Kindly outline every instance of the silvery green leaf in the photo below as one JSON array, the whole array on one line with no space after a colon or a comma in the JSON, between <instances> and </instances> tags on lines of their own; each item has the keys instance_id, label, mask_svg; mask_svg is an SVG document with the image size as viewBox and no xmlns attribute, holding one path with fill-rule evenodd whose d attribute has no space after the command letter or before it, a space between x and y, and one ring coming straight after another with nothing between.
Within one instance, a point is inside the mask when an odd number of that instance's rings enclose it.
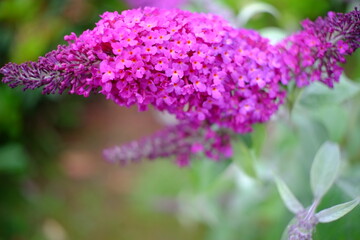
<instances>
[{"instance_id":1,"label":"silvery green leaf","mask_svg":"<svg viewBox=\"0 0 360 240\"><path fill-rule=\"evenodd\" d=\"M325 127L318 121L314 121L303 108L298 105L292 113L292 120L297 128L302 130L298 134L300 142L299 142L301 149L299 155L306 163L310 165L313 161L314 156L319 149L323 143L329 139L328 134Z\"/></svg>"},{"instance_id":2,"label":"silvery green leaf","mask_svg":"<svg viewBox=\"0 0 360 240\"><path fill-rule=\"evenodd\" d=\"M264 13L269 13L275 17L279 17L279 13L277 9L271 5L266 3L259 2L255 2L250 4L249 4L242 8L237 17L237 21L240 26L242 26L246 24L255 14L266 12Z\"/></svg>"},{"instance_id":3,"label":"silvery green leaf","mask_svg":"<svg viewBox=\"0 0 360 240\"><path fill-rule=\"evenodd\" d=\"M360 202L360 198L358 196L358 198L348 202L337 205L334 206L327 209L323 210L316 214L317 219L318 217L319 222L326 223L334 221L342 217L348 213L357 206Z\"/></svg>"},{"instance_id":4,"label":"silvery green leaf","mask_svg":"<svg viewBox=\"0 0 360 240\"><path fill-rule=\"evenodd\" d=\"M281 40L285 38L287 35L287 34L283 29L275 27L268 27L260 30L259 31L262 36L269 39L272 44L276 44L277 43Z\"/></svg>"},{"instance_id":5,"label":"silvery green leaf","mask_svg":"<svg viewBox=\"0 0 360 240\"><path fill-rule=\"evenodd\" d=\"M239 167L249 176L253 178L257 178L256 168L255 170L256 155L253 149L248 148L246 145L243 141L236 141L234 144L235 148L234 149L234 157L232 158L235 164Z\"/></svg>"},{"instance_id":6,"label":"silvery green leaf","mask_svg":"<svg viewBox=\"0 0 360 240\"><path fill-rule=\"evenodd\" d=\"M345 134L348 127L349 117L347 112L342 105L334 104L330 106L323 106L318 108L311 111L311 115L313 115L315 119L317 119L320 123L324 125L328 133L330 141L339 142L343 139Z\"/></svg>"},{"instance_id":7,"label":"silvery green leaf","mask_svg":"<svg viewBox=\"0 0 360 240\"><path fill-rule=\"evenodd\" d=\"M275 178L276 185L280 195L284 203L289 210L295 214L303 210L304 208L291 191L286 184L286 183L279 178Z\"/></svg>"},{"instance_id":8,"label":"silvery green leaf","mask_svg":"<svg viewBox=\"0 0 360 240\"><path fill-rule=\"evenodd\" d=\"M340 150L338 145L334 143L330 142L325 142L320 148L316 154L311 168L310 179L311 187L313 194L316 199L320 200L323 196L330 188L333 184L338 175L340 164Z\"/></svg>"},{"instance_id":9,"label":"silvery green leaf","mask_svg":"<svg viewBox=\"0 0 360 240\"><path fill-rule=\"evenodd\" d=\"M267 131L266 126L263 124L258 124L253 126L253 131L251 134L251 136L253 144L254 153L258 156L260 155L264 145L266 139Z\"/></svg>"},{"instance_id":10,"label":"silvery green leaf","mask_svg":"<svg viewBox=\"0 0 360 240\"><path fill-rule=\"evenodd\" d=\"M300 104L308 108L316 109L321 106L339 104L346 100L351 98L360 92L360 85L352 81L343 74L342 73L339 83L336 84L334 89L330 89L325 85L319 82L314 83L307 87L304 91L302 95L300 100Z\"/></svg>"}]
</instances>

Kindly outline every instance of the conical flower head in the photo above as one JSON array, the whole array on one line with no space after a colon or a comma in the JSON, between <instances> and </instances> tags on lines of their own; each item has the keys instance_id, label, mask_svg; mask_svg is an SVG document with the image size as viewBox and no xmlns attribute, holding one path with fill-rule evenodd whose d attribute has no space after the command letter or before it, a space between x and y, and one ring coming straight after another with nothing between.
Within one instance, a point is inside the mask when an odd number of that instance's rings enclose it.
<instances>
[{"instance_id":1,"label":"conical flower head","mask_svg":"<svg viewBox=\"0 0 360 240\"><path fill-rule=\"evenodd\" d=\"M71 88L71 93L87 95L93 90L98 88L101 93L121 106L138 105L140 110L145 110L150 104L161 110L167 111L175 115L178 119L190 121L196 124L205 120L211 124L217 124L222 127L229 128L237 132L249 132L253 123L266 121L277 109L283 97L278 85L281 75L280 57L276 49L257 33L251 30L235 29L220 17L210 14L191 13L186 11L146 8L125 11L120 14L106 12L93 30L86 31L78 37L73 34L66 37L70 46L63 46L46 57L54 59L46 67L47 71L39 74L40 83L51 86L44 91L53 93L57 88L61 93L64 87ZM9 65L3 68L4 80L14 86L22 83L31 89L42 84L32 81L27 86L28 76L22 76L25 71L21 70L15 73L17 65ZM30 69L27 64L18 66L40 73L44 67L37 63ZM62 82L57 78L51 76L65 76L62 85L48 83L52 78L54 82ZM31 79L37 78L31 75Z\"/></svg>"},{"instance_id":2,"label":"conical flower head","mask_svg":"<svg viewBox=\"0 0 360 240\"><path fill-rule=\"evenodd\" d=\"M302 87L307 85L314 81L318 81L322 82L330 87L334 87L334 82L338 81L344 69L338 64L346 62L345 56L353 53L356 49L360 47L360 11L356 9L348 13L339 13L329 12L326 18L319 17L313 22L305 19L302 23L304 30L294 34L285 39L277 45L282 53L283 66L288 66L285 70L284 78L285 82L294 79L298 87Z\"/></svg>"},{"instance_id":3,"label":"conical flower head","mask_svg":"<svg viewBox=\"0 0 360 240\"><path fill-rule=\"evenodd\" d=\"M92 92L99 92L121 106L137 105L140 110L146 110L150 104L160 111L166 111L176 116L180 121L179 127L167 129L159 135L176 136L174 144L182 149L188 149L198 145L192 134L188 134L188 127L199 132L197 136L204 136L203 132L212 131L211 129L229 130L238 133L250 132L253 124L267 121L277 110L286 95L281 86L294 79L298 87L307 85L313 81L320 81L332 87L334 82L338 81L342 69L338 64L346 61L344 56L353 53L360 45L359 13L357 9L349 13L331 13L325 18L319 18L314 22L307 20L303 22L304 30L290 36L274 46L254 31L234 28L221 18L211 14L192 13L187 11L146 8L125 11L120 14L116 12L105 12L94 29L86 31L77 37L74 33L64 38L69 44L62 46L36 61L18 65L10 63L0 69L0 73L4 75L3 81L13 87L22 85L28 90L43 86L43 93L61 93L68 89L70 93L87 96ZM121 156L116 152L108 152L109 158L121 157L126 149L134 150L133 146L162 146L150 142L160 139L155 135L137 144L121 148ZM224 141L224 133L217 144L218 153L209 153L208 157L216 159L220 156L228 156L228 140ZM139 158L145 157L175 155L180 156L180 162L185 162L188 155L178 152L168 153L154 149L155 153L144 152L140 154ZM173 149L167 145L165 149Z\"/></svg>"}]
</instances>

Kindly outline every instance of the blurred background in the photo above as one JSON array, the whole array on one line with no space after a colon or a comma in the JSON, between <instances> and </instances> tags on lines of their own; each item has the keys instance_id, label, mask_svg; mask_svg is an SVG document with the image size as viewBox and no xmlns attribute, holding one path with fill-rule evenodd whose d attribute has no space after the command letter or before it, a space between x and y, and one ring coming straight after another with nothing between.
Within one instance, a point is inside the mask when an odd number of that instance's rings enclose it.
<instances>
[{"instance_id":1,"label":"blurred background","mask_svg":"<svg viewBox=\"0 0 360 240\"><path fill-rule=\"evenodd\" d=\"M179 168L170 160L165 159L122 167L106 163L101 155L102 149L150 134L162 127L159 117L151 111L139 113L136 108L121 108L99 96L84 97L67 95L43 96L40 91L24 91L0 84L0 240L89 240L138 239L159 240L194 239L224 240L279 239L291 216L284 207L267 173L262 174L261 166L278 166L299 198L309 204L311 197L308 185L308 172L314 153L323 141L330 139L341 144L346 159L342 177L320 207L328 207L358 195L360 178L360 96L359 92L360 68L360 52L356 51L345 66L347 79L339 90L330 91L320 87L304 93L298 101L297 106L284 106L277 119L246 137L263 142L256 153L258 163L255 175L253 159L248 161L248 149L239 141L239 153L233 164L227 161L219 163L197 160L188 168ZM357 2L337 0L308 0L269 0L263 1L241 0L123 0L0 0L0 67L9 61L18 63L35 60L60 44L65 44L63 37L71 32L78 34L94 26L103 11L118 11L148 5L170 8L176 7L194 11L211 12L222 15L238 27L254 28L275 40L299 29L299 20L325 15L329 10L343 12L349 10ZM315 239L360 239L360 210L356 209L344 218L334 223L318 227ZM293 111L289 121L288 111Z\"/></svg>"}]
</instances>

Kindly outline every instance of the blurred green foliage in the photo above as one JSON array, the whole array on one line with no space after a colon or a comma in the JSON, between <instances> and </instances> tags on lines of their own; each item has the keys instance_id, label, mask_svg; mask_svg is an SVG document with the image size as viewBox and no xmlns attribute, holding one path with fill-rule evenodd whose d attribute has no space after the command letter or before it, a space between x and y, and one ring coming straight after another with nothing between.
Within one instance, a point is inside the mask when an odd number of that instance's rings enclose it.
<instances>
[{"instance_id":1,"label":"blurred green foliage","mask_svg":"<svg viewBox=\"0 0 360 240\"><path fill-rule=\"evenodd\" d=\"M0 224L0 239L43 239L42 234L38 232L44 213L34 200L43 194L39 188L58 175L58 165L55 161L57 154L62 147L60 132L69 129L74 129L80 124L79 119L83 107L82 98L71 96L42 96L40 90L24 92L19 89L11 89L4 85L0 85ZM123 5L120 1L104 1L100 3L95 1L29 0L1 0L0 5L0 66L10 61L18 63L31 60L35 60L60 44L64 44L63 36L73 31L79 33L89 26L93 25L94 21L107 5L111 10L122 9Z\"/></svg>"}]
</instances>

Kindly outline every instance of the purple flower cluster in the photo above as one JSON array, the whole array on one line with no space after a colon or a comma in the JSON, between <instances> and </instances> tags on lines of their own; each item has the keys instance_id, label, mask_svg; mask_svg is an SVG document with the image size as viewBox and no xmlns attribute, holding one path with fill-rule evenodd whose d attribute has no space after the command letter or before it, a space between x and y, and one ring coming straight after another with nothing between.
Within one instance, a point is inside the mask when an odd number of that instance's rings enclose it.
<instances>
[{"instance_id":1,"label":"purple flower cluster","mask_svg":"<svg viewBox=\"0 0 360 240\"><path fill-rule=\"evenodd\" d=\"M84 33L77 38L73 35L66 40L73 40L69 47L80 49L91 49L98 60L98 73L93 74L89 84L102 86L101 92L120 106L138 105L140 110L146 110L148 105L152 105L161 111L165 110L175 115L180 120L186 120L198 125L205 120L209 125L216 124L221 127L227 128L239 133L250 132L252 124L267 121L278 108L284 95L280 88L278 83L281 78L281 68L279 56L275 48L270 45L268 41L252 30L234 29L224 20L214 15L193 13L177 10L164 10L152 8L125 11L121 14L108 12L102 15L102 19L97 23L97 27Z\"/></svg>"},{"instance_id":2,"label":"purple flower cluster","mask_svg":"<svg viewBox=\"0 0 360 240\"><path fill-rule=\"evenodd\" d=\"M53 94L57 93L62 94L65 90L69 90L69 93L83 95L87 97L94 89L98 88L98 84L94 83L93 73L98 73L98 68L95 59L91 54L80 51L76 48L72 48L69 46L59 46L58 49L50 52L43 57L40 57L37 62L26 62L19 65L10 62L0 69L0 73L4 75L3 82L8 84L11 87L23 86L25 90L43 87L42 94Z\"/></svg>"},{"instance_id":3,"label":"purple flower cluster","mask_svg":"<svg viewBox=\"0 0 360 240\"><path fill-rule=\"evenodd\" d=\"M344 55L350 54L359 47L359 13L358 9L346 14L330 13L327 18L320 18L313 22L303 21L304 30L289 37L276 46L270 45L268 40L251 30L233 28L224 19L211 14L191 13L186 11L151 8L124 11L120 14L116 12L106 12L93 30L87 30L78 37L74 34L64 37L69 44L58 48L35 62L29 62L19 65L10 63L0 69L0 73L4 75L3 81L13 87L20 85L33 89L44 85L44 93L61 93L66 89L70 89L70 93L87 96L92 92L100 92L119 105L129 107L136 104L142 112L150 105L161 111L166 111L176 116L181 124L169 128L149 138L107 151L106 155L112 160L117 159L126 163L126 158L134 161L145 157L150 158L177 155L182 163L197 151L191 151L197 146L198 151L203 152L210 158L218 159L230 156L229 143L230 135L221 132L247 133L251 131L252 124L266 122L275 113L285 97L285 91L280 87L294 79L299 87L316 80L331 86L337 81L342 70L337 63L345 61Z\"/></svg>"},{"instance_id":4,"label":"purple flower cluster","mask_svg":"<svg viewBox=\"0 0 360 240\"><path fill-rule=\"evenodd\" d=\"M319 17L316 21L305 20L302 23L304 30L290 36L277 45L282 51L283 59L283 64L288 66L286 73L283 77L285 83L291 79L295 79L297 86L301 87L305 86L314 81L319 81L331 87L338 81L343 70L338 64L346 62L345 56L353 53L360 45L360 11L356 10L345 14L339 13L329 12L326 18Z\"/></svg>"},{"instance_id":5,"label":"purple flower cluster","mask_svg":"<svg viewBox=\"0 0 360 240\"><path fill-rule=\"evenodd\" d=\"M137 162L142 159L154 159L173 156L177 156L177 164L180 166L185 166L189 164L191 157L199 153L203 153L208 157L214 160L218 160L228 158L232 156L232 150L229 133L212 131L210 128L202 128L197 131L190 125L182 122L181 124L170 126L158 132L150 137L148 137L119 146L118 146L104 150L104 156L111 162L118 162L122 165L132 162Z\"/></svg>"}]
</instances>

